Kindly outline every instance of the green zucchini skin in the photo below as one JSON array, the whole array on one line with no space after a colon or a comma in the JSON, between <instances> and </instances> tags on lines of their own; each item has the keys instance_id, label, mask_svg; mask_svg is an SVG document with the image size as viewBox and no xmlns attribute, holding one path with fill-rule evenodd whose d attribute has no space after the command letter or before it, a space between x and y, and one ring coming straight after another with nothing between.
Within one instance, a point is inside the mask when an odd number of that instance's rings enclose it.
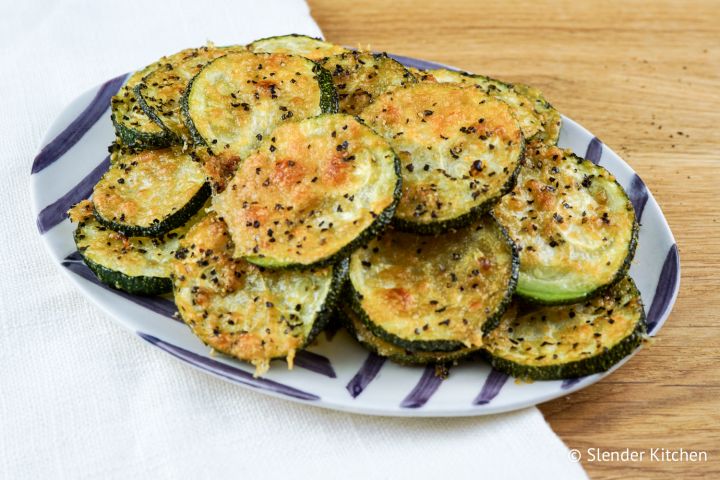
<instances>
[{"instance_id":1,"label":"green zucchini skin","mask_svg":"<svg viewBox=\"0 0 720 480\"><path fill-rule=\"evenodd\" d=\"M473 208L466 213L457 217L439 222L427 223L419 223L408 221L395 217L393 218L392 225L402 231L422 235L439 235L454 229L464 228L491 211L501 198L515 188L518 176L521 170L525 156L526 144L524 138L522 140L522 152L517 166L505 184L495 197L489 199L484 203Z\"/></svg>"},{"instance_id":2,"label":"green zucchini skin","mask_svg":"<svg viewBox=\"0 0 720 480\"><path fill-rule=\"evenodd\" d=\"M138 104L140 107L150 120L156 124L166 132L173 137L176 142L180 140L180 136L170 130L154 108L148 104L143 91L146 87L144 83L140 83L133 88L134 94L138 100Z\"/></svg>"},{"instance_id":3,"label":"green zucchini skin","mask_svg":"<svg viewBox=\"0 0 720 480\"><path fill-rule=\"evenodd\" d=\"M314 61L315 65L312 69L317 76L317 80L321 90L320 107L322 113L339 113L339 103L338 94L333 83L332 76L329 72L318 63Z\"/></svg>"},{"instance_id":4,"label":"green zucchini skin","mask_svg":"<svg viewBox=\"0 0 720 480\"><path fill-rule=\"evenodd\" d=\"M202 166L189 154L178 148L135 152L115 144L111 148L111 166L93 188L92 202L94 215L101 224L128 237L157 237L186 223L203 205L210 195L211 189Z\"/></svg>"},{"instance_id":5,"label":"green zucchini skin","mask_svg":"<svg viewBox=\"0 0 720 480\"><path fill-rule=\"evenodd\" d=\"M459 341L445 340L435 340L413 341L408 340L387 331L376 324L372 320L363 309L361 304L362 296L350 283L350 294L348 295L351 308L373 335L396 346L407 350L411 352L436 352L447 353L456 352L465 348L465 344Z\"/></svg>"},{"instance_id":6,"label":"green zucchini skin","mask_svg":"<svg viewBox=\"0 0 720 480\"><path fill-rule=\"evenodd\" d=\"M411 352L430 352L447 353L468 350L468 345L462 341L445 339L423 340L413 340L405 338L388 331L371 318L362 306L363 296L354 285L350 279L347 283L347 292L345 296L351 309L366 326L372 334L385 341ZM517 284L517 280L519 272L519 259L517 249L504 228L492 218L500 233L502 241L507 247L511 256L509 281L505 287L503 296L498 302L492 315L485 319L481 327L482 334L486 334L497 328L506 311L510 307Z\"/></svg>"},{"instance_id":7,"label":"green zucchini skin","mask_svg":"<svg viewBox=\"0 0 720 480\"><path fill-rule=\"evenodd\" d=\"M157 133L143 132L129 127L123 123L117 120L115 114L111 114L111 120L115 129L116 135L120 142L125 146L135 150L144 150L159 149L167 147L176 143L177 139L175 135L170 131L163 129L161 133Z\"/></svg>"},{"instance_id":8,"label":"green zucchini skin","mask_svg":"<svg viewBox=\"0 0 720 480\"><path fill-rule=\"evenodd\" d=\"M407 350L385 341L371 332L363 321L359 319L352 309L346 307L339 307L336 311L341 323L348 331L363 347L376 354L401 365L414 366L432 364L453 364L472 355L477 350L469 348L463 348L450 352L415 352Z\"/></svg>"},{"instance_id":9,"label":"green zucchini skin","mask_svg":"<svg viewBox=\"0 0 720 480\"><path fill-rule=\"evenodd\" d=\"M158 67L159 63L155 62L129 76L125 84L111 100L111 119L118 139L123 145L136 151L152 149L164 148L176 143L177 139L174 134L148 117L143 110L135 90L137 86L141 83L144 76L152 72Z\"/></svg>"},{"instance_id":10,"label":"green zucchini skin","mask_svg":"<svg viewBox=\"0 0 720 480\"><path fill-rule=\"evenodd\" d=\"M188 135L180 109L183 92L189 81L201 69L203 65L219 57L230 53L247 51L244 46L229 46L219 47L208 45L197 48L185 49L166 57L157 62L158 67L142 76L142 80L133 87L134 95L137 100L137 105L148 118L162 129L171 132L178 144L188 143Z\"/></svg>"},{"instance_id":11,"label":"green zucchini skin","mask_svg":"<svg viewBox=\"0 0 720 480\"><path fill-rule=\"evenodd\" d=\"M628 289L637 302L637 319L633 329L622 339L610 348L606 345L600 353L583 359L551 365L528 365L505 358L492 349L490 342L482 352L483 357L497 370L518 378L534 380L557 380L581 377L606 371L630 354L641 344L646 335L646 317L639 291L630 277L626 276L623 280L604 293L611 296L624 288ZM528 308L535 308L534 312L540 316L545 308L571 310L572 305L551 307L539 306L533 307L528 303ZM581 314L576 316L578 326L586 324ZM573 304L580 307L582 303ZM501 332L497 330L493 334Z\"/></svg>"},{"instance_id":12,"label":"green zucchini skin","mask_svg":"<svg viewBox=\"0 0 720 480\"><path fill-rule=\"evenodd\" d=\"M541 306L561 306L574 304L600 296L613 288L619 282L628 275L635 253L638 241L639 231L639 224L634 222L632 228L632 235L629 243L627 256L625 258L621 267L616 273L614 277L608 284L600 286L581 295L569 298L556 299L539 297L535 295L529 295L516 289L516 296L525 302Z\"/></svg>"},{"instance_id":13,"label":"green zucchini skin","mask_svg":"<svg viewBox=\"0 0 720 480\"><path fill-rule=\"evenodd\" d=\"M645 335L645 327L643 322L632 334L600 356L587 359L556 367L534 367L526 366L508 360L493 356L485 350L481 354L493 368L516 378L544 381L561 380L581 377L606 371L630 354L641 344Z\"/></svg>"},{"instance_id":14,"label":"green zucchini skin","mask_svg":"<svg viewBox=\"0 0 720 480\"><path fill-rule=\"evenodd\" d=\"M92 216L92 206L90 201L83 201L73 207L69 213L71 220L78 223L73 236L78 252L85 263L101 282L119 290L138 295L156 295L170 292L172 288L171 275L171 263L181 240L189 228L204 216L204 211L200 212L181 227L161 237L156 238L144 237L126 237L103 226Z\"/></svg>"},{"instance_id":15,"label":"green zucchini skin","mask_svg":"<svg viewBox=\"0 0 720 480\"><path fill-rule=\"evenodd\" d=\"M316 320L308 336L303 348L308 347L329 324L335 314L336 308L342 296L344 286L347 280L349 261L347 257L336 261L333 265L333 277L331 287L321 311L317 315Z\"/></svg>"},{"instance_id":16,"label":"green zucchini skin","mask_svg":"<svg viewBox=\"0 0 720 480\"><path fill-rule=\"evenodd\" d=\"M94 262L87 257L79 249L79 252L85 263L101 282L115 289L127 292L131 294L151 296L172 292L172 282L170 278L147 276L130 276L118 271L113 270Z\"/></svg>"},{"instance_id":17,"label":"green zucchini skin","mask_svg":"<svg viewBox=\"0 0 720 480\"><path fill-rule=\"evenodd\" d=\"M170 215L157 222L145 227L134 225L130 225L110 219L105 218L94 208L93 214L99 223L126 236L134 236L155 237L160 236L170 231L183 225L198 212L210 197L211 193L211 188L209 183L205 183L197 192L193 198L181 208Z\"/></svg>"},{"instance_id":18,"label":"green zucchini skin","mask_svg":"<svg viewBox=\"0 0 720 480\"><path fill-rule=\"evenodd\" d=\"M191 79L181 99L181 113L182 119L188 131L194 147L207 147L208 145L195 126L189 112L189 97L191 90L192 92L193 85L198 76L203 71L201 70L196 76ZM213 154L208 147L208 154ZM211 61L208 65L212 64Z\"/></svg>"}]
</instances>

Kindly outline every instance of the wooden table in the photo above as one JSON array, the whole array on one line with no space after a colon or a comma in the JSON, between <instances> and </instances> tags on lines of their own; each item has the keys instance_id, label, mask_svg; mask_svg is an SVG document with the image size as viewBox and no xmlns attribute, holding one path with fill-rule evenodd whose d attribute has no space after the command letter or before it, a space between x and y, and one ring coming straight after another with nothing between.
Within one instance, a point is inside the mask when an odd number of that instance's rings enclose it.
<instances>
[{"instance_id":1,"label":"wooden table","mask_svg":"<svg viewBox=\"0 0 720 480\"><path fill-rule=\"evenodd\" d=\"M540 406L548 421L570 448L641 449L656 447L708 450L707 463L583 463L592 478L643 478L647 477L720 478L720 214L720 1L634 2L607 0L600 2L539 2L447 0L441 2L400 0L310 0L312 12L329 40L433 60L511 81L520 81L540 87L560 111L583 124L629 162L647 183L665 213L678 242L682 269L681 291L674 310L652 346L643 350L611 377L577 393Z\"/></svg>"}]
</instances>

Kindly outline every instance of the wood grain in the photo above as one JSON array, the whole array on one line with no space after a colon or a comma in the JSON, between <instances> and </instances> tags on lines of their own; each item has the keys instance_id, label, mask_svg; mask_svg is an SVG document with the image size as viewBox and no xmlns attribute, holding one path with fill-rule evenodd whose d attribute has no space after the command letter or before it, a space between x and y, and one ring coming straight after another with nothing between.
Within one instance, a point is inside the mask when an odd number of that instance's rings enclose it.
<instances>
[{"instance_id":1,"label":"wood grain","mask_svg":"<svg viewBox=\"0 0 720 480\"><path fill-rule=\"evenodd\" d=\"M678 242L682 269L681 290L675 309L652 346L643 350L619 371L595 385L570 396L540 406L552 427L571 448L644 449L655 447L708 450L709 460L703 463L611 462L582 462L592 478L720 478L720 216L720 1L705 1L501 2L405 0L386 1L310 0L311 11L330 41L428 59L513 81L520 81L540 87L559 110L583 124L627 160L646 182L665 213Z\"/></svg>"}]
</instances>

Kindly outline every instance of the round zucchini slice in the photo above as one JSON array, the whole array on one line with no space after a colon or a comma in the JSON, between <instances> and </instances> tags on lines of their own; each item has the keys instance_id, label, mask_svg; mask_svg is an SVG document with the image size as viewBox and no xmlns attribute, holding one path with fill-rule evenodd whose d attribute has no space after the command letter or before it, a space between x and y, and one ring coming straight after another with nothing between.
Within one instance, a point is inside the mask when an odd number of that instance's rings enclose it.
<instances>
[{"instance_id":1,"label":"round zucchini slice","mask_svg":"<svg viewBox=\"0 0 720 480\"><path fill-rule=\"evenodd\" d=\"M111 98L111 119L119 142L127 147L137 150L161 148L171 145L175 139L172 133L148 117L141 107L134 89L141 82L143 77L157 68L157 63L154 63L132 74L117 94Z\"/></svg>"},{"instance_id":2,"label":"round zucchini slice","mask_svg":"<svg viewBox=\"0 0 720 480\"><path fill-rule=\"evenodd\" d=\"M447 83L457 83L475 86L487 94L508 104L518 121L526 139L540 139L555 144L559 135L560 125L560 115L544 98L538 89L523 85L515 86L486 76L445 69L427 70L423 77L424 81Z\"/></svg>"},{"instance_id":3,"label":"round zucchini slice","mask_svg":"<svg viewBox=\"0 0 720 480\"><path fill-rule=\"evenodd\" d=\"M338 93L340 112L357 115L379 95L392 88L416 82L412 74L400 63L384 54L375 54L368 52L351 51L324 59L321 64L332 76L333 82Z\"/></svg>"},{"instance_id":4,"label":"round zucchini slice","mask_svg":"<svg viewBox=\"0 0 720 480\"><path fill-rule=\"evenodd\" d=\"M240 46L218 47L210 45L202 47L186 49L172 55L162 58L155 69L143 76L142 80L133 88L139 106L146 115L150 119L163 129L171 133L179 143L190 142L190 136L181 117L181 102L184 91L191 79L208 63L216 58L233 52L244 51L245 47Z\"/></svg>"},{"instance_id":5,"label":"round zucchini slice","mask_svg":"<svg viewBox=\"0 0 720 480\"><path fill-rule=\"evenodd\" d=\"M205 145L216 155L230 153L244 159L278 124L291 120L298 120L329 112L337 112L337 96L329 73L312 61L302 57L280 54L256 54L249 52L227 54L215 60L202 69L191 82L183 99L183 112L185 121L196 143Z\"/></svg>"},{"instance_id":6,"label":"round zucchini slice","mask_svg":"<svg viewBox=\"0 0 720 480\"><path fill-rule=\"evenodd\" d=\"M479 348L462 348L453 352L431 351L424 352L420 351L416 352L408 350L386 341L374 334L353 310L345 305L338 309L338 313L341 317L344 325L354 338L365 348L380 356L385 357L398 364L408 365L444 364L457 362L475 352Z\"/></svg>"},{"instance_id":7,"label":"round zucchini slice","mask_svg":"<svg viewBox=\"0 0 720 480\"><path fill-rule=\"evenodd\" d=\"M250 43L247 47L250 51L258 53L276 53L296 55L304 57L313 60L319 60L325 57L341 54L348 51L346 48L324 41L320 39L298 34L291 34L289 35L277 36L260 39Z\"/></svg>"},{"instance_id":8,"label":"round zucchini slice","mask_svg":"<svg viewBox=\"0 0 720 480\"><path fill-rule=\"evenodd\" d=\"M389 230L352 254L350 258L349 276L353 309L366 324L372 333L387 341L410 351L433 351L448 352L481 346L483 334L496 326L511 300L515 288L518 271L518 260L514 245L500 225L488 214L467 227L438 237L420 236L395 230Z\"/></svg>"},{"instance_id":9,"label":"round zucchini slice","mask_svg":"<svg viewBox=\"0 0 720 480\"><path fill-rule=\"evenodd\" d=\"M188 154L174 148L144 151L136 154L122 154L114 160L110 168L95 186L93 196L94 212L98 221L105 226L128 236L159 236L182 225L201 208L210 195L210 188L205 179L205 174L201 165Z\"/></svg>"},{"instance_id":10,"label":"round zucchini slice","mask_svg":"<svg viewBox=\"0 0 720 480\"><path fill-rule=\"evenodd\" d=\"M558 141L562 124L562 116L544 97L541 91L537 88L522 84L515 84L513 89L520 94L529 99L533 102L533 110L540 119L542 124L542 130L537 133L534 138L544 143L551 145L555 145Z\"/></svg>"},{"instance_id":11,"label":"round zucchini slice","mask_svg":"<svg viewBox=\"0 0 720 480\"><path fill-rule=\"evenodd\" d=\"M250 362L256 367L256 375L262 375L268 370L270 359L286 357L291 368L295 352L310 343L326 324L346 273L347 262L319 269L304 271L291 270L271 271L232 257L233 247L226 224L211 213L188 232L175 256L173 264L173 292L180 315L196 336L216 351Z\"/></svg>"},{"instance_id":12,"label":"round zucchini slice","mask_svg":"<svg viewBox=\"0 0 720 480\"><path fill-rule=\"evenodd\" d=\"M403 196L398 206L394 222L400 229L421 233L439 233L466 225L486 212L507 192L513 188L524 150L524 140L518 124L506 104L484 94L477 89L451 84L419 83L389 91L379 97L362 112L361 118L381 135L385 137L400 157L403 182Z\"/></svg>"},{"instance_id":13,"label":"round zucchini slice","mask_svg":"<svg viewBox=\"0 0 720 480\"><path fill-rule=\"evenodd\" d=\"M190 227L205 215L202 211L181 227L171 231L160 237L127 237L100 224L93 216L91 201L83 201L74 207L70 213L73 222L78 222L74 237L77 248L85 263L100 281L112 287L132 294L155 295L170 292L172 287L170 276L172 268L171 264L180 241Z\"/></svg>"},{"instance_id":14,"label":"round zucchini slice","mask_svg":"<svg viewBox=\"0 0 720 480\"><path fill-rule=\"evenodd\" d=\"M630 277L625 277L604 294L585 302L566 306L533 306L520 304L516 318L504 318L499 327L488 334L485 340L485 351L493 367L515 377L536 380L553 380L579 377L605 371L634 351L641 342L646 332L644 309L639 291Z\"/></svg>"},{"instance_id":15,"label":"round zucchini slice","mask_svg":"<svg viewBox=\"0 0 720 480\"><path fill-rule=\"evenodd\" d=\"M517 245L520 252L520 274L517 293L526 299L545 304L574 303L590 297L603 288L624 277L633 258L637 241L637 226L633 206L623 189L611 174L603 168L557 147L534 144L528 148L528 154L514 190L504 197L494 209L495 216L505 227Z\"/></svg>"},{"instance_id":16,"label":"round zucchini slice","mask_svg":"<svg viewBox=\"0 0 720 480\"><path fill-rule=\"evenodd\" d=\"M385 140L351 116L342 114L327 114L301 121L282 124L265 139L257 150L244 160L226 189L213 198L213 208L228 224L234 243L234 256L266 267L305 267L326 264L348 255L355 248L382 229L391 219L400 196L399 164L394 152Z\"/></svg>"}]
</instances>

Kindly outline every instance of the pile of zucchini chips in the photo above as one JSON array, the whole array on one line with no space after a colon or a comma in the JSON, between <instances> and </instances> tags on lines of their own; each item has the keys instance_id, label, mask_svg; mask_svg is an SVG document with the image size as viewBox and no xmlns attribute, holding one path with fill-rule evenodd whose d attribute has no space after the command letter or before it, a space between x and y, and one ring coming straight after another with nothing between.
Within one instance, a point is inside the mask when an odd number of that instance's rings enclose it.
<instances>
[{"instance_id":1,"label":"pile of zucchini chips","mask_svg":"<svg viewBox=\"0 0 720 480\"><path fill-rule=\"evenodd\" d=\"M331 320L342 322L365 348L403 364L451 364L467 357L484 357L498 370L523 379L561 379L605 371L635 349L645 334L644 312L639 292L627 272L636 247L637 227L632 203L608 171L557 146L561 117L535 88L456 71L408 69L387 55L351 50L301 35L265 38L243 46L193 48L165 57L132 75L112 101L112 119L117 137L111 148L111 166L94 188L93 196L70 209L78 251L102 283L141 296L172 293L182 320L212 350L253 363L259 376L266 372L272 359L285 358L291 367L296 352L308 346Z\"/></svg>"}]
</instances>

